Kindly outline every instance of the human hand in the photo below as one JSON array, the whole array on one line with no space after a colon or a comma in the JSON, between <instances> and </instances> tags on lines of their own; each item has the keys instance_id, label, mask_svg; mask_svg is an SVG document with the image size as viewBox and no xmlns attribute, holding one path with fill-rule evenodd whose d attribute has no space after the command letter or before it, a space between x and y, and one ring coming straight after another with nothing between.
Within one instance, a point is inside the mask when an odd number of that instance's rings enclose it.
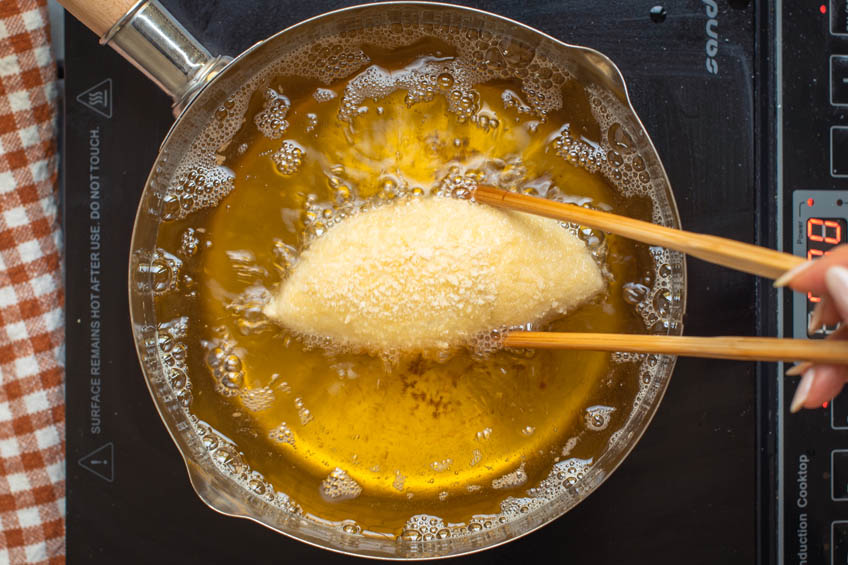
<instances>
[{"instance_id":1,"label":"human hand","mask_svg":"<svg viewBox=\"0 0 848 565\"><path fill-rule=\"evenodd\" d=\"M822 297L811 315L810 328L811 332L825 325L832 325L841 321L842 325L838 331L830 335L828 339L848 339L848 244L838 247L822 258L804 263L775 282L775 286L788 286L798 292L809 292ZM792 401L790 410L794 413L802 408L817 408L837 395L848 380L848 358L845 365L835 365L802 363L787 371L787 375L803 374Z\"/></svg>"}]
</instances>

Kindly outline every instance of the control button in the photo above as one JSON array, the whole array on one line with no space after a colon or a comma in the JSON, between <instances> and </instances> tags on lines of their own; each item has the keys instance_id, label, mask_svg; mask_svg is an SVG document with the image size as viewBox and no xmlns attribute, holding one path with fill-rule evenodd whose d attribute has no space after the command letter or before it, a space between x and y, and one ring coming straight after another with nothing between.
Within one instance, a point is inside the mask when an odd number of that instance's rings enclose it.
<instances>
[{"instance_id":1,"label":"control button","mask_svg":"<svg viewBox=\"0 0 848 565\"><path fill-rule=\"evenodd\" d=\"M837 106L848 105L848 55L830 55L830 103Z\"/></svg>"},{"instance_id":2,"label":"control button","mask_svg":"<svg viewBox=\"0 0 848 565\"><path fill-rule=\"evenodd\" d=\"M832 496L833 500L848 500L848 450L835 450L831 452L831 476Z\"/></svg>"},{"instance_id":3,"label":"control button","mask_svg":"<svg viewBox=\"0 0 848 565\"><path fill-rule=\"evenodd\" d=\"M831 175L834 177L848 177L848 126L831 126Z\"/></svg>"},{"instance_id":4,"label":"control button","mask_svg":"<svg viewBox=\"0 0 848 565\"><path fill-rule=\"evenodd\" d=\"M822 324L818 329L813 332L807 332L807 337L811 339L822 339L835 332L841 327L841 322L836 322L835 324L829 325ZM808 311L807 316L807 328L810 327L812 319L812 311Z\"/></svg>"},{"instance_id":5,"label":"control button","mask_svg":"<svg viewBox=\"0 0 848 565\"><path fill-rule=\"evenodd\" d=\"M831 523L831 536L832 540L831 549L831 563L835 565L848 563L848 522L844 521L835 521Z\"/></svg>"},{"instance_id":6,"label":"control button","mask_svg":"<svg viewBox=\"0 0 848 565\"><path fill-rule=\"evenodd\" d=\"M839 430L848 430L848 394L839 394L831 402L831 428Z\"/></svg>"},{"instance_id":7,"label":"control button","mask_svg":"<svg viewBox=\"0 0 848 565\"><path fill-rule=\"evenodd\" d=\"M834 35L848 35L848 0L830 0L830 32Z\"/></svg>"}]
</instances>

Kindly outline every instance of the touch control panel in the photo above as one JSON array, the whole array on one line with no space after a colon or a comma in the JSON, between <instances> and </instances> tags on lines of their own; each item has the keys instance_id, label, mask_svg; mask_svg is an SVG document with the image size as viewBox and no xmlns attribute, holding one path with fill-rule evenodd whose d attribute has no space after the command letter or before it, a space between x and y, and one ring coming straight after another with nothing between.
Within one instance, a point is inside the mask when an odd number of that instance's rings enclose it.
<instances>
[{"instance_id":1,"label":"touch control panel","mask_svg":"<svg viewBox=\"0 0 848 565\"><path fill-rule=\"evenodd\" d=\"M782 250L809 259L824 257L836 247L848 242L848 0L799 2L777 1L779 15L777 105L779 151L777 155L778 197L782 211ZM787 377L776 371L779 399L777 420L780 469L778 564L848 564L848 391L817 410L805 410L792 415L788 409L801 377ZM786 291L783 295L783 336L804 339L824 339L837 329L836 325L808 331L811 315L822 296Z\"/></svg>"},{"instance_id":2,"label":"touch control panel","mask_svg":"<svg viewBox=\"0 0 848 565\"><path fill-rule=\"evenodd\" d=\"M848 55L831 55L830 60L830 101L832 105L848 105Z\"/></svg>"},{"instance_id":3,"label":"touch control panel","mask_svg":"<svg viewBox=\"0 0 848 565\"><path fill-rule=\"evenodd\" d=\"M793 193L792 205L795 216L793 223L793 254L811 259L815 259L827 255L835 247L848 241L848 191L820 190L798 190ZM838 326L828 326L812 332L807 332L813 309L821 301L821 297L811 293L793 293L793 336L820 339L835 331Z\"/></svg>"},{"instance_id":4,"label":"touch control panel","mask_svg":"<svg viewBox=\"0 0 848 565\"><path fill-rule=\"evenodd\" d=\"M830 0L830 32L832 35L839 36L841 35L848 36L848 0Z\"/></svg>"},{"instance_id":5,"label":"touch control panel","mask_svg":"<svg viewBox=\"0 0 848 565\"><path fill-rule=\"evenodd\" d=\"M848 394L840 395L822 409L789 415L788 405L799 381L797 377L784 379L784 402L783 406L785 458L784 463L784 563L817 563L848 564ZM825 256L835 247L848 241L848 190L797 190L792 193L792 253L811 259ZM792 338L823 339L837 329L838 325L825 327L812 332L808 331L811 313L822 297L809 293L792 293Z\"/></svg>"},{"instance_id":6,"label":"touch control panel","mask_svg":"<svg viewBox=\"0 0 848 565\"><path fill-rule=\"evenodd\" d=\"M830 131L830 154L831 176L838 178L848 178L848 126L831 126Z\"/></svg>"}]
</instances>

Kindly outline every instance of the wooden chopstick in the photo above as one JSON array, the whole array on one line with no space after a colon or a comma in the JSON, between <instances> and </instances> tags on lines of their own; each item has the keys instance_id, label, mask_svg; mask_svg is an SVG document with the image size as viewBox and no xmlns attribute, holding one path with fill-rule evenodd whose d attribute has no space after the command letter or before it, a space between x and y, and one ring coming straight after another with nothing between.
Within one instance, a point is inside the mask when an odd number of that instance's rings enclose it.
<instances>
[{"instance_id":1,"label":"wooden chopstick","mask_svg":"<svg viewBox=\"0 0 848 565\"><path fill-rule=\"evenodd\" d=\"M649 244L661 246L680 251L703 260L752 274L775 279L803 262L803 258L771 249L716 236L695 233L666 227L627 217L527 195L509 192L486 185L479 185L472 195L476 201L499 207L535 214L559 220L573 222Z\"/></svg>"},{"instance_id":2,"label":"wooden chopstick","mask_svg":"<svg viewBox=\"0 0 848 565\"><path fill-rule=\"evenodd\" d=\"M554 332L530 332L517 331L508 333L504 338L502 346L516 348L555 349L633 352L638 353L661 353L693 357L761 361L807 361L819 363L848 364L848 341L790 339L762 337L702 337L600 333Z\"/></svg>"},{"instance_id":3,"label":"wooden chopstick","mask_svg":"<svg viewBox=\"0 0 848 565\"><path fill-rule=\"evenodd\" d=\"M762 247L715 236L694 233L670 228L631 218L522 194L509 192L479 184L472 196L477 202L576 223L653 245L657 245L680 251L707 261L757 275L775 279L803 262L803 258ZM848 364L848 341L787 339L760 337L702 337L597 333L516 332L505 335L503 347L608 351L612 352L659 353L695 357L758 361L805 361L821 363Z\"/></svg>"}]
</instances>

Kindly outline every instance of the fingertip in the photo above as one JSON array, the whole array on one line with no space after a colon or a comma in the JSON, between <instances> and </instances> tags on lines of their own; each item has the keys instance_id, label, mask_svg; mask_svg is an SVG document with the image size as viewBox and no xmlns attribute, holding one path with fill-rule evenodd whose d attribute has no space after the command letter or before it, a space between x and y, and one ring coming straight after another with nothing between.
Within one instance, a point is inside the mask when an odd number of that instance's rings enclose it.
<instances>
[{"instance_id":1,"label":"fingertip","mask_svg":"<svg viewBox=\"0 0 848 565\"><path fill-rule=\"evenodd\" d=\"M840 314L833 302L828 296L823 296L816 305L809 318L808 333L813 334L819 329L824 326L831 326L837 323L841 320Z\"/></svg>"},{"instance_id":2,"label":"fingertip","mask_svg":"<svg viewBox=\"0 0 848 565\"><path fill-rule=\"evenodd\" d=\"M808 334L812 334L816 332L822 325L822 319L824 308L826 303L823 301L817 304L810 315L808 327Z\"/></svg>"},{"instance_id":3,"label":"fingertip","mask_svg":"<svg viewBox=\"0 0 848 565\"><path fill-rule=\"evenodd\" d=\"M806 266L801 269L795 268L787 272L782 278L787 277L788 273L793 273L786 282L793 290L800 292L811 292L817 295L824 295L827 291L825 277L826 271L834 266L848 266L848 244L843 244L831 250L827 255L801 264Z\"/></svg>"},{"instance_id":4,"label":"fingertip","mask_svg":"<svg viewBox=\"0 0 848 565\"><path fill-rule=\"evenodd\" d=\"M848 318L848 268L841 265L834 265L827 269L825 273L825 281L829 294L836 309L843 318Z\"/></svg>"},{"instance_id":5,"label":"fingertip","mask_svg":"<svg viewBox=\"0 0 848 565\"><path fill-rule=\"evenodd\" d=\"M804 371L803 375L794 393L790 406L790 412L795 413L805 406L809 393L810 389L815 377L816 367L814 366Z\"/></svg>"},{"instance_id":6,"label":"fingertip","mask_svg":"<svg viewBox=\"0 0 848 565\"><path fill-rule=\"evenodd\" d=\"M773 286L777 288L785 287L791 283L804 271L811 267L814 261L807 260L797 265L783 274L774 281Z\"/></svg>"},{"instance_id":7,"label":"fingertip","mask_svg":"<svg viewBox=\"0 0 848 565\"><path fill-rule=\"evenodd\" d=\"M816 365L806 396L801 404L804 408L811 409L820 407L825 402L832 400L841 390L848 379L848 367L839 365Z\"/></svg>"},{"instance_id":8,"label":"fingertip","mask_svg":"<svg viewBox=\"0 0 848 565\"><path fill-rule=\"evenodd\" d=\"M822 311L821 320L822 325L833 326L842 320L839 312L834 304L829 298L826 297L821 300L825 303Z\"/></svg>"},{"instance_id":9,"label":"fingertip","mask_svg":"<svg viewBox=\"0 0 848 565\"><path fill-rule=\"evenodd\" d=\"M785 372L785 376L797 376L801 375L807 371L813 364L809 362L799 362L791 367Z\"/></svg>"},{"instance_id":10,"label":"fingertip","mask_svg":"<svg viewBox=\"0 0 848 565\"><path fill-rule=\"evenodd\" d=\"M819 293L825 287L824 278L825 269L819 259L812 259L804 262L786 273L774 282L774 286L778 288L786 286L796 291L802 292L813 291Z\"/></svg>"}]
</instances>

